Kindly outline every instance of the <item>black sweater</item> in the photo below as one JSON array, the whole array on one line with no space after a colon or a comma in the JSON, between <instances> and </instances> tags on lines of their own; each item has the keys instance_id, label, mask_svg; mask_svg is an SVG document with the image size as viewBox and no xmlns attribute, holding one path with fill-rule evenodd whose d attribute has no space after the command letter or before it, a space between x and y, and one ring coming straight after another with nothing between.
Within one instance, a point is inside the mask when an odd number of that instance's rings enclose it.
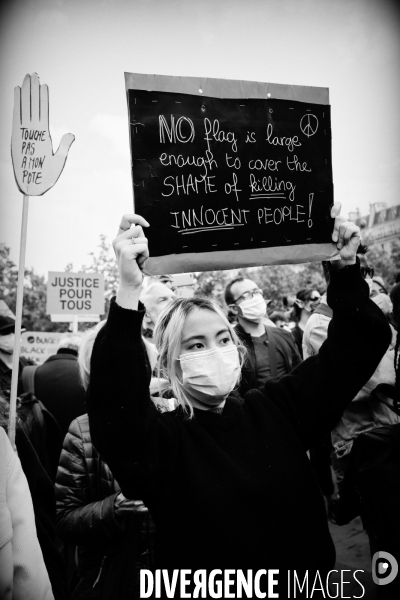
<instances>
[{"instance_id":1,"label":"black sweater","mask_svg":"<svg viewBox=\"0 0 400 600\"><path fill-rule=\"evenodd\" d=\"M243 399L229 397L221 414L195 409L195 418L188 420L181 409L168 413L159 413L149 398L145 351L140 335L143 312L123 309L113 302L106 326L99 332L93 350L88 403L92 440L112 470L126 497L143 499L156 520L158 547L158 567L173 569L315 569L332 568L336 557L328 529L323 500L305 451L321 433L333 429L345 407L374 372L390 341L390 331L383 313L369 298L369 290L356 265L332 273L328 294L329 305L334 309L328 337L317 356L309 358L277 383L267 382L264 393L251 389Z\"/></svg>"}]
</instances>

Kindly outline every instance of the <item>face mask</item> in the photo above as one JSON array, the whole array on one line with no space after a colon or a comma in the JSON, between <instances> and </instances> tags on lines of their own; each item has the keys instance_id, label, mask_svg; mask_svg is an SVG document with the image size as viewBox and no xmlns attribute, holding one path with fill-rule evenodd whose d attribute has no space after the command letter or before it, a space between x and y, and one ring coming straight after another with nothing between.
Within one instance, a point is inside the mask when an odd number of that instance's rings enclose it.
<instances>
[{"instance_id":1,"label":"face mask","mask_svg":"<svg viewBox=\"0 0 400 600\"><path fill-rule=\"evenodd\" d=\"M379 306L379 307L386 316L390 314L391 313L393 309L393 305L388 295L384 293L380 293L370 299Z\"/></svg>"},{"instance_id":2,"label":"face mask","mask_svg":"<svg viewBox=\"0 0 400 600\"><path fill-rule=\"evenodd\" d=\"M265 317L266 313L266 305L265 301L261 295L256 295L244 301L239 305L241 310L243 318L255 322L260 322Z\"/></svg>"},{"instance_id":3,"label":"face mask","mask_svg":"<svg viewBox=\"0 0 400 600\"><path fill-rule=\"evenodd\" d=\"M183 380L183 387L198 400L212 406L219 404L233 390L241 372L238 351L235 345L181 355L179 359L181 364Z\"/></svg>"},{"instance_id":4,"label":"face mask","mask_svg":"<svg viewBox=\"0 0 400 600\"><path fill-rule=\"evenodd\" d=\"M3 336L0 336L0 351L1 351L7 354L12 354L14 349L15 336L14 332Z\"/></svg>"}]
</instances>

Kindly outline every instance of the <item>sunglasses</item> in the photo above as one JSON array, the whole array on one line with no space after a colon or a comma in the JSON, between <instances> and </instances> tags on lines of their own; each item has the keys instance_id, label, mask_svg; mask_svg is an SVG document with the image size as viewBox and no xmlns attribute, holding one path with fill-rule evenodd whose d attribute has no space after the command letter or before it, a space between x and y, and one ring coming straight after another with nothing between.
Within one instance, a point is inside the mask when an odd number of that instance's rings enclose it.
<instances>
[{"instance_id":1,"label":"sunglasses","mask_svg":"<svg viewBox=\"0 0 400 600\"><path fill-rule=\"evenodd\" d=\"M361 274L364 279L368 276L372 279L374 275L374 268L372 267L361 266L360 269Z\"/></svg>"}]
</instances>

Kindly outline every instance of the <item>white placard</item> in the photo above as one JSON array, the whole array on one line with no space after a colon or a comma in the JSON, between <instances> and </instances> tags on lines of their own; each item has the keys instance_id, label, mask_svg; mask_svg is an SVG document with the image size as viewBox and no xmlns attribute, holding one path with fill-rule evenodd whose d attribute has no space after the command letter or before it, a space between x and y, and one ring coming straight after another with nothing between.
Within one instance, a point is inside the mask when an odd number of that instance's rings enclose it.
<instances>
[{"instance_id":1,"label":"white placard","mask_svg":"<svg viewBox=\"0 0 400 600\"><path fill-rule=\"evenodd\" d=\"M104 275L97 273L49 272L47 287L47 314L55 315L66 314L70 315L89 314L104 314Z\"/></svg>"},{"instance_id":2,"label":"white placard","mask_svg":"<svg viewBox=\"0 0 400 600\"><path fill-rule=\"evenodd\" d=\"M63 333L59 332L32 332L23 332L21 336L21 350L20 354L21 356L31 360L40 365L46 361L49 356L56 354L56 350Z\"/></svg>"}]
</instances>

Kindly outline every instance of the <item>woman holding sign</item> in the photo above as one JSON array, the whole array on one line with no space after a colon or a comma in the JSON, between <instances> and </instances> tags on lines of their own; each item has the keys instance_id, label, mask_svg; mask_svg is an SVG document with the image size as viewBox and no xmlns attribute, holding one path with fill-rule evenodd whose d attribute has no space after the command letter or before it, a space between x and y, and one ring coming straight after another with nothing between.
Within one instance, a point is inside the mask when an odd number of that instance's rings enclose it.
<instances>
[{"instance_id":1,"label":"woman holding sign","mask_svg":"<svg viewBox=\"0 0 400 600\"><path fill-rule=\"evenodd\" d=\"M162 376L167 378L178 404L175 411L160 414L150 400L145 348L140 337L144 309L139 303L143 263L149 253L142 227L150 226L140 215L124 215L114 244L120 275L120 285L106 324L98 335L93 351L88 409L93 442L111 468L126 498L142 498L154 517L157 529L157 566L170 571L143 577L142 598L161 585L161 598L168 587L179 597L193 589L199 595L221 591L224 597L236 597L240 586L244 597L257 597L268 586L268 597L292 597L296 579L302 583L306 575L309 587L321 588L335 562L335 551L327 526L324 503L305 452L322 433L329 431L337 422L343 410L375 370L390 341L390 330L381 311L369 299L369 290L360 273L355 254L360 241L359 228L339 215L340 206L333 206L331 215L335 222L332 237L342 256L331 276L327 299L334 312L328 338L318 356L310 358L277 383L267 382L263 392L251 389L243 399L230 395L239 380L243 352L233 330L220 308L210 301L196 298L175 300L158 319L155 332Z\"/></svg>"}]
</instances>

